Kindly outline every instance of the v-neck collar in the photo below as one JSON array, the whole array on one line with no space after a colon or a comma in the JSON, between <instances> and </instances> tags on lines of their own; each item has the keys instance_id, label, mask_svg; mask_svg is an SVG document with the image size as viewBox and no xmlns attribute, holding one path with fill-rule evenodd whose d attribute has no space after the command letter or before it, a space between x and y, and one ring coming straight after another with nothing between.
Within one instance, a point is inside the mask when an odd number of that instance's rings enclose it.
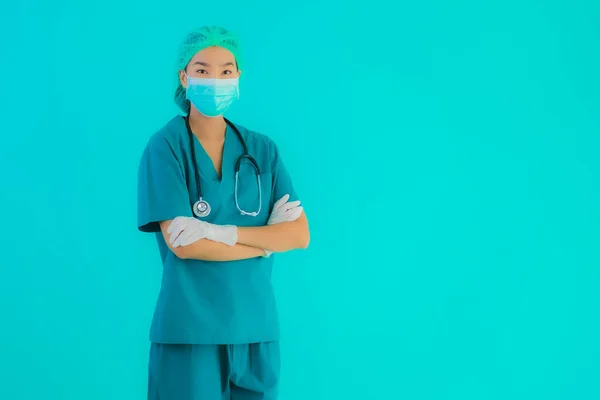
<instances>
[{"instance_id":1,"label":"v-neck collar","mask_svg":"<svg viewBox=\"0 0 600 400\"><path fill-rule=\"evenodd\" d=\"M199 175L209 182L213 182L219 184L232 176L234 168L229 169L231 163L229 159L229 152L231 147L231 139L232 133L229 124L226 124L226 128L222 153L221 166L221 176L219 176L212 160L202 145L199 139L192 132L186 116L184 116L184 122L188 135L191 135L193 145L197 163Z\"/></svg>"}]
</instances>

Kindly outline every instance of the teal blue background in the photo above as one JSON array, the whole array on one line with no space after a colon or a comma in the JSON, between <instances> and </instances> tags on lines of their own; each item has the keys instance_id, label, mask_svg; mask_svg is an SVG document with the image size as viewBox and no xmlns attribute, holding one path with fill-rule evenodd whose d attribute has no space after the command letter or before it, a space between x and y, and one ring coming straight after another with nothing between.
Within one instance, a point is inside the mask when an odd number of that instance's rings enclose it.
<instances>
[{"instance_id":1,"label":"teal blue background","mask_svg":"<svg viewBox=\"0 0 600 400\"><path fill-rule=\"evenodd\" d=\"M0 7L1 66L0 203L2 210L0 301L0 400L145 399L148 330L162 270L153 237L136 232L136 174L139 157L148 137L177 113L172 98L176 46L188 30L201 24L224 24L244 38L246 61L240 100L228 117L275 139L306 208L313 236L310 249L277 256L275 279L283 330L282 400L320 399L513 399L600 399L599 246L600 57L598 51L600 3L593 1L379 1L273 2L61 1L10 1Z\"/></svg>"}]
</instances>

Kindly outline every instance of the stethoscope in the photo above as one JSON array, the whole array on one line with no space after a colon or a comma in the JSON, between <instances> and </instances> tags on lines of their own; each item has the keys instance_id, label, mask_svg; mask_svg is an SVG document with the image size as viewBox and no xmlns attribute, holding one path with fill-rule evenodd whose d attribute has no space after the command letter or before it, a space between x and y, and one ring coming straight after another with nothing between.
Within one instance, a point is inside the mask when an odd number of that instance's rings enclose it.
<instances>
[{"instance_id":1,"label":"stethoscope","mask_svg":"<svg viewBox=\"0 0 600 400\"><path fill-rule=\"evenodd\" d=\"M243 148L243 154L237 159L235 167L234 199L238 211L243 215L255 217L260 214L262 206L262 194L260 176L260 170L258 165L254 158L248 154L246 143L237 127L224 117L225 122L236 134ZM258 210L253 212L248 212L241 209L238 202L238 176L241 164L245 158L252 164L255 171L258 184L259 200ZM198 196L199 200L194 203L193 208L193 212L197 217L204 218L210 214L211 210L211 206L207 201L203 199L201 189L199 171L195 151L194 140L194 136L189 124L189 117L184 117L190 140L191 154L195 175Z\"/></svg>"}]
</instances>

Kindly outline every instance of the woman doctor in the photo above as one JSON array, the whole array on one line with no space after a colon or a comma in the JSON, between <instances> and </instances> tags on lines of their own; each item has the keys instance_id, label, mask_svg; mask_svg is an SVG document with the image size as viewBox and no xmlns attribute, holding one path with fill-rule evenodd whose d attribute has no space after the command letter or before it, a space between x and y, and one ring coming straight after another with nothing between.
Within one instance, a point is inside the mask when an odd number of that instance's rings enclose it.
<instances>
[{"instance_id":1,"label":"woman doctor","mask_svg":"<svg viewBox=\"0 0 600 400\"><path fill-rule=\"evenodd\" d=\"M240 56L238 39L222 27L203 27L187 35L180 48L178 79L174 100L185 114L174 117L150 138L141 158L138 175L138 230L155 234L163 266L163 277L150 330L151 345L148 376L148 400L215 400L276 399L279 377L279 322L271 280L273 253L306 248L309 242L308 223L276 145L266 136L229 122L222 115L239 94Z\"/></svg>"}]
</instances>

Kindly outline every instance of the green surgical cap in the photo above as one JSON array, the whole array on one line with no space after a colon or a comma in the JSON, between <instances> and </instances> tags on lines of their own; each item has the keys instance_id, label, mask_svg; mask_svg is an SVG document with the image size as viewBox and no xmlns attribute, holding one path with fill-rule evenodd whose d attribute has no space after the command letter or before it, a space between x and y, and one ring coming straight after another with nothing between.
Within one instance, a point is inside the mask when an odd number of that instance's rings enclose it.
<instances>
[{"instance_id":1,"label":"green surgical cap","mask_svg":"<svg viewBox=\"0 0 600 400\"><path fill-rule=\"evenodd\" d=\"M222 27L214 26L204 26L193 31L188 34L180 46L179 49L177 64L177 82L174 97L174 101L185 114L189 113L190 107L190 102L186 98L186 90L181 84L179 80L179 71L184 69L195 54L200 51L208 47L217 46L227 49L233 54L240 70L240 57L239 40L235 35Z\"/></svg>"}]
</instances>

